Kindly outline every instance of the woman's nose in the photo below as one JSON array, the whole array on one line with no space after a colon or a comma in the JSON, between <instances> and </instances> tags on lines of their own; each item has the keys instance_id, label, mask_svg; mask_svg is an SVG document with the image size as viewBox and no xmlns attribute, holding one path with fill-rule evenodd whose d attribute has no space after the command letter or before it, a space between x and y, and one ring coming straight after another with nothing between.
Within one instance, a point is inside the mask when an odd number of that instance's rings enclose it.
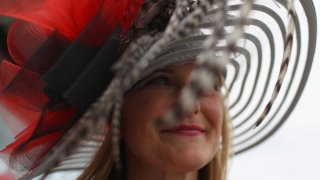
<instances>
[{"instance_id":1,"label":"woman's nose","mask_svg":"<svg viewBox=\"0 0 320 180\"><path fill-rule=\"evenodd\" d=\"M197 101L194 107L193 112L195 114L201 113L200 112L201 110L200 103L201 102Z\"/></svg>"}]
</instances>

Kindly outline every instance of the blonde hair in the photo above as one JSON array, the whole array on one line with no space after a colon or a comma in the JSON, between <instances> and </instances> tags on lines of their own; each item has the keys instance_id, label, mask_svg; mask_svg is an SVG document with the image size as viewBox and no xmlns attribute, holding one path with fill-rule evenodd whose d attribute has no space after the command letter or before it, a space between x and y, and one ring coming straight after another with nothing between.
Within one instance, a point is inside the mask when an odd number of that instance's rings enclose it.
<instances>
[{"instance_id":1,"label":"blonde hair","mask_svg":"<svg viewBox=\"0 0 320 180\"><path fill-rule=\"evenodd\" d=\"M79 178L81 180L97 180L104 179L111 180L119 179L115 171L114 166L115 166L113 161L112 152L111 134L109 130L106 135L106 136L101 146L98 150L89 166L85 170ZM230 135L229 118L228 111L226 107L224 107L224 117L222 125L222 136L221 143L219 147L217 153L212 161L207 165L200 170L203 172L203 180L226 180L227 170L228 166L228 162L230 155L230 150L231 146L230 141Z\"/></svg>"}]
</instances>

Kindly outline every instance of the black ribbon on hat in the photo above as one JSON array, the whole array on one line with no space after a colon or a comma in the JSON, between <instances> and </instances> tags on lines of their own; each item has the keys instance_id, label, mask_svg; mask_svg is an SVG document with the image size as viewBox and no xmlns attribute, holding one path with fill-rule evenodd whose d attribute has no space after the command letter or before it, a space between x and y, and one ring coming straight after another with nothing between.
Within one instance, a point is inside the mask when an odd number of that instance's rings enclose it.
<instances>
[{"instance_id":1,"label":"black ribbon on hat","mask_svg":"<svg viewBox=\"0 0 320 180\"><path fill-rule=\"evenodd\" d=\"M93 31L91 27L95 27L92 22L79 36L75 41L71 43L58 60L43 76L47 85L45 92L50 98L49 104L54 105L60 102L65 101L77 107L80 114L84 113L89 106L98 98L107 87L110 82L113 78L114 74L111 69L112 64L118 59L121 54L120 48L120 39L121 29L119 28L114 29L112 33L107 36L105 43L101 46L92 46L82 43L86 37L91 34L91 36Z\"/></svg>"}]
</instances>

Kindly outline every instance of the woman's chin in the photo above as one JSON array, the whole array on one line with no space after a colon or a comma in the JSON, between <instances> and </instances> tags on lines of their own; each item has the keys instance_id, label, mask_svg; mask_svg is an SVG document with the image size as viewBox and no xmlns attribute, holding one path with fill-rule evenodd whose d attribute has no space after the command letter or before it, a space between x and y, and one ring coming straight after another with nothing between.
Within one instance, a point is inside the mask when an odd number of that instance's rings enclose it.
<instances>
[{"instance_id":1,"label":"woman's chin","mask_svg":"<svg viewBox=\"0 0 320 180\"><path fill-rule=\"evenodd\" d=\"M192 171L199 170L210 162L211 162L214 156L212 152L207 152L199 150L194 149L192 150L185 150L175 154L171 159L171 165L175 166L176 168L181 170L182 171Z\"/></svg>"}]
</instances>

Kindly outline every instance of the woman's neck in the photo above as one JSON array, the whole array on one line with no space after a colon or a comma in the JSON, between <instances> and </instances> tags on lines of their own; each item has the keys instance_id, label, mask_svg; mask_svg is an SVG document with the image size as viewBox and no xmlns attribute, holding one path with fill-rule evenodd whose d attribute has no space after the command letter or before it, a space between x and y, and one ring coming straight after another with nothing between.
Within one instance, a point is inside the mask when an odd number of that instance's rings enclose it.
<instances>
[{"instance_id":1,"label":"woman's neck","mask_svg":"<svg viewBox=\"0 0 320 180\"><path fill-rule=\"evenodd\" d=\"M160 170L155 168L139 166L140 165L132 166L134 165L130 166L130 165L127 167L126 180L141 180L143 177L143 180L197 180L198 172L199 171L183 172L179 172Z\"/></svg>"}]
</instances>

